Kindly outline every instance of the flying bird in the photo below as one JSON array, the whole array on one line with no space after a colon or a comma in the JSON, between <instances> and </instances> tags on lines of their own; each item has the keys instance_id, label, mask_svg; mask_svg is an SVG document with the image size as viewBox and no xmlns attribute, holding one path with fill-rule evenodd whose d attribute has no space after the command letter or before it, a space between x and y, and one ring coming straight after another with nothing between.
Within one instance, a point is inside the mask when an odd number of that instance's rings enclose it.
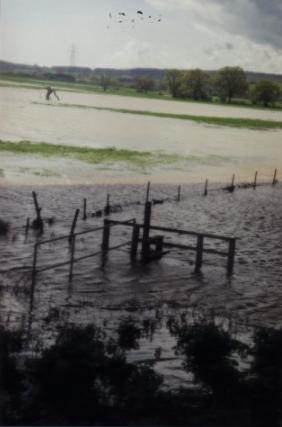
<instances>
[{"instance_id":1,"label":"flying bird","mask_svg":"<svg viewBox=\"0 0 282 427\"><path fill-rule=\"evenodd\" d=\"M114 14L110 11L108 15L110 20L114 20L119 24L125 23L124 24L125 26L127 22L133 30L134 27L135 29L135 24L137 21L137 19L135 19L131 16L129 15L125 12L118 12ZM160 13L156 19L151 15L147 15L146 19L148 23L152 24L156 22L161 22L162 20L162 16ZM136 13L139 17L140 21L144 21L145 20L145 16L143 11L141 10L137 10ZM108 23L109 24L105 27L110 30L110 24Z\"/></svg>"}]
</instances>

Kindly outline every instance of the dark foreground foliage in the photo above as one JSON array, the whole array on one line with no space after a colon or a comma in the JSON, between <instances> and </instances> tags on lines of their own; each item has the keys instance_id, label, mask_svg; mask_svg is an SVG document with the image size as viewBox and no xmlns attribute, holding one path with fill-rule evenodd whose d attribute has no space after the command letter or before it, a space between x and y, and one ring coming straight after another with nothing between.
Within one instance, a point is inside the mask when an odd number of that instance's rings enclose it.
<instances>
[{"instance_id":1,"label":"dark foreground foliage","mask_svg":"<svg viewBox=\"0 0 282 427\"><path fill-rule=\"evenodd\" d=\"M109 338L99 329L93 326L81 327L67 326L59 331L54 344L34 355L22 352L24 343L21 334L0 329L0 424L5 425L176 425L211 426L243 426L278 427L282 423L282 330L261 329L255 332L252 346L243 345L228 332L212 323L190 325L185 322L172 321L168 325L177 342L176 351L183 359L184 369L194 375L195 387L166 391L162 388L162 377L145 364L127 362L125 350L137 348L144 329L130 318L121 323L117 330L117 339Z\"/></svg>"}]
</instances>

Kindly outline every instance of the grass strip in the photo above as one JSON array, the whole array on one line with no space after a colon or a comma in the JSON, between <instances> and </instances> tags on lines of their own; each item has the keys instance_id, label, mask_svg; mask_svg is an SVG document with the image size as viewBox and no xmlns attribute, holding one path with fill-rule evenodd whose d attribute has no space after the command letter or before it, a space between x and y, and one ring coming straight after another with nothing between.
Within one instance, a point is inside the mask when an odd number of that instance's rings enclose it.
<instances>
[{"instance_id":1,"label":"grass strip","mask_svg":"<svg viewBox=\"0 0 282 427\"><path fill-rule=\"evenodd\" d=\"M107 107L90 106L77 104L64 104L66 103L52 104L34 102L34 104L56 107L78 108L85 109L92 109L100 111L107 111L111 112L146 116L162 118L167 118L191 121L210 125L240 128L260 130L282 129L282 121L276 121L256 119L241 118L221 117L202 116L182 114L166 113L156 112L141 110L123 109Z\"/></svg>"},{"instance_id":2,"label":"grass strip","mask_svg":"<svg viewBox=\"0 0 282 427\"><path fill-rule=\"evenodd\" d=\"M34 143L29 141L22 141L18 142L4 141L0 140L0 152L9 152L17 154L39 155L47 157L58 157L69 158L95 164L115 163L117 162L130 164L139 168L144 168L148 166L153 166L159 164L168 164L177 162L180 158L179 156L171 154L154 153L112 148L94 148L73 146L52 144L42 142L38 143Z\"/></svg>"}]
</instances>

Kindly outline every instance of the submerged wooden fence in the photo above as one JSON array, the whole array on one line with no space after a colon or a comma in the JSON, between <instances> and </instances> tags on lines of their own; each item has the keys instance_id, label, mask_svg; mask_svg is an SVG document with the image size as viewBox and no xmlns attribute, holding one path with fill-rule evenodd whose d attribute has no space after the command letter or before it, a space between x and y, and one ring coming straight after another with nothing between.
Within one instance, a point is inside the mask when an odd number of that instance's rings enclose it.
<instances>
[{"instance_id":1,"label":"submerged wooden fence","mask_svg":"<svg viewBox=\"0 0 282 427\"><path fill-rule=\"evenodd\" d=\"M100 255L105 255L108 251L120 248L131 243L129 242L120 244L113 247L109 247L109 242L110 230L106 219L103 226L99 227L93 228L89 230L74 233L72 228L71 234L37 242L34 246L33 253L32 273L31 284L31 294L30 303L31 309L33 306L34 293L38 274L46 271L55 269L60 267L69 265L69 280L72 280L73 274L73 265L78 262L86 259ZM39 247L52 243L62 241L65 240L69 242L70 254L68 261L60 262L46 266L38 267L38 253ZM103 237L101 250L90 253L79 257L75 257L76 240L78 236L86 235L92 233L98 232L99 231L103 231Z\"/></svg>"},{"instance_id":2,"label":"submerged wooden fence","mask_svg":"<svg viewBox=\"0 0 282 427\"><path fill-rule=\"evenodd\" d=\"M34 244L32 271L30 306L31 311L33 307L35 288L38 274L53 269L64 266L69 265L69 280L72 280L74 264L85 259L101 255L104 263L107 257L108 252L117 249L127 246L130 247L129 253L131 262L136 261L140 244L141 244L140 257L141 262L147 262L159 259L169 252L164 249L178 249L195 252L195 272L200 273L204 260L204 254L213 254L225 257L227 260L226 267L228 276L233 273L235 255L236 237L230 237L214 234L206 233L202 233L181 229L160 226L151 224L151 220L152 202L146 201L144 212L144 219L143 223L138 224L135 219L123 221L104 219L103 226L80 232L75 233L73 226L69 235L68 235L38 242ZM69 259L65 261L46 266L38 266L38 252L39 248L45 245L64 240L68 240L70 250ZM101 249L78 257L75 256L77 236L88 235L99 231L102 231ZM131 240L110 247L111 229L117 226L127 227L132 229ZM175 242L166 242L164 234L151 235L153 231L169 234L191 236L196 239L194 245L188 245ZM223 242L227 245L227 250L219 250L206 247L205 244L208 239Z\"/></svg>"}]
</instances>

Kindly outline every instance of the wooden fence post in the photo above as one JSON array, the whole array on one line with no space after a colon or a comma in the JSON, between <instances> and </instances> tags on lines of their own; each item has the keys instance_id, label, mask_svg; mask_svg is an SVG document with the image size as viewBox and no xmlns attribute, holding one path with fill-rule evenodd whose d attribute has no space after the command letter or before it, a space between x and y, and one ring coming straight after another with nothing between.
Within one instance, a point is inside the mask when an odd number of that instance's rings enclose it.
<instances>
[{"instance_id":1,"label":"wooden fence post","mask_svg":"<svg viewBox=\"0 0 282 427\"><path fill-rule=\"evenodd\" d=\"M277 171L278 173L277 169L275 169L272 183L273 187L277 182Z\"/></svg>"},{"instance_id":2,"label":"wooden fence post","mask_svg":"<svg viewBox=\"0 0 282 427\"><path fill-rule=\"evenodd\" d=\"M31 287L30 304L30 311L32 311L33 310L34 294L36 283L36 279L37 271L36 267L37 263L38 249L38 244L37 242L34 246L33 260L32 273Z\"/></svg>"},{"instance_id":3,"label":"wooden fence post","mask_svg":"<svg viewBox=\"0 0 282 427\"><path fill-rule=\"evenodd\" d=\"M140 225L136 224L135 224L133 228L132 234L131 249L130 255L132 261L136 260L138 249L139 238L140 230Z\"/></svg>"},{"instance_id":4,"label":"wooden fence post","mask_svg":"<svg viewBox=\"0 0 282 427\"><path fill-rule=\"evenodd\" d=\"M235 174L233 174L232 177L231 186L229 187L229 191L232 192L234 192L235 187L234 182L235 184Z\"/></svg>"},{"instance_id":5,"label":"wooden fence post","mask_svg":"<svg viewBox=\"0 0 282 427\"><path fill-rule=\"evenodd\" d=\"M104 223L102 242L102 253L104 257L105 257L107 253L109 248L110 230L110 221L106 219L105 218Z\"/></svg>"},{"instance_id":6,"label":"wooden fence post","mask_svg":"<svg viewBox=\"0 0 282 427\"><path fill-rule=\"evenodd\" d=\"M34 203L36 214L37 218L40 214L40 210L37 198L37 195L35 191L32 191L32 195Z\"/></svg>"},{"instance_id":7,"label":"wooden fence post","mask_svg":"<svg viewBox=\"0 0 282 427\"><path fill-rule=\"evenodd\" d=\"M208 194L208 179L206 179L205 184L204 192L204 196L207 196Z\"/></svg>"},{"instance_id":8,"label":"wooden fence post","mask_svg":"<svg viewBox=\"0 0 282 427\"><path fill-rule=\"evenodd\" d=\"M87 208L87 200L85 197L83 200L83 220L86 220L87 218L87 212L86 214Z\"/></svg>"},{"instance_id":9,"label":"wooden fence post","mask_svg":"<svg viewBox=\"0 0 282 427\"><path fill-rule=\"evenodd\" d=\"M111 210L110 203L110 194L107 194L107 200L106 205L104 209L104 213L106 216L110 215Z\"/></svg>"},{"instance_id":10,"label":"wooden fence post","mask_svg":"<svg viewBox=\"0 0 282 427\"><path fill-rule=\"evenodd\" d=\"M75 248L76 235L74 234L72 238L71 245L71 251L70 264L69 281L71 281L73 276L73 264L74 260Z\"/></svg>"},{"instance_id":11,"label":"wooden fence post","mask_svg":"<svg viewBox=\"0 0 282 427\"><path fill-rule=\"evenodd\" d=\"M180 202L181 198L181 185L179 185L177 191L177 201Z\"/></svg>"},{"instance_id":12,"label":"wooden fence post","mask_svg":"<svg viewBox=\"0 0 282 427\"><path fill-rule=\"evenodd\" d=\"M257 183L257 179L258 173L256 170L255 174L253 186L253 189L256 189Z\"/></svg>"},{"instance_id":13,"label":"wooden fence post","mask_svg":"<svg viewBox=\"0 0 282 427\"><path fill-rule=\"evenodd\" d=\"M235 253L236 240L235 238L231 238L229 241L228 259L227 264L227 271L228 275L232 275L234 267Z\"/></svg>"},{"instance_id":14,"label":"wooden fence post","mask_svg":"<svg viewBox=\"0 0 282 427\"><path fill-rule=\"evenodd\" d=\"M35 191L32 191L32 195L34 203L36 214L36 219L32 222L32 226L34 230L35 229L39 230L41 234L43 233L44 229L44 225L43 221L41 217L41 209L39 206L37 198L37 195Z\"/></svg>"},{"instance_id":15,"label":"wooden fence post","mask_svg":"<svg viewBox=\"0 0 282 427\"><path fill-rule=\"evenodd\" d=\"M198 273L199 273L201 269L203 260L203 252L204 240L204 236L202 235L198 235L197 238L197 249L196 253L195 272Z\"/></svg>"},{"instance_id":16,"label":"wooden fence post","mask_svg":"<svg viewBox=\"0 0 282 427\"><path fill-rule=\"evenodd\" d=\"M147 186L146 195L146 199L145 201L146 203L149 202L150 196L150 181L148 181Z\"/></svg>"},{"instance_id":17,"label":"wooden fence post","mask_svg":"<svg viewBox=\"0 0 282 427\"><path fill-rule=\"evenodd\" d=\"M145 203L144 220L143 230L142 247L142 258L144 261L147 257L149 249L149 239L150 231L151 213L152 203L148 201L148 202Z\"/></svg>"},{"instance_id":18,"label":"wooden fence post","mask_svg":"<svg viewBox=\"0 0 282 427\"><path fill-rule=\"evenodd\" d=\"M72 224L71 231L69 237L69 243L71 244L73 237L73 236L77 222L77 221L79 214L80 210L78 209L77 209L74 216Z\"/></svg>"}]
</instances>

